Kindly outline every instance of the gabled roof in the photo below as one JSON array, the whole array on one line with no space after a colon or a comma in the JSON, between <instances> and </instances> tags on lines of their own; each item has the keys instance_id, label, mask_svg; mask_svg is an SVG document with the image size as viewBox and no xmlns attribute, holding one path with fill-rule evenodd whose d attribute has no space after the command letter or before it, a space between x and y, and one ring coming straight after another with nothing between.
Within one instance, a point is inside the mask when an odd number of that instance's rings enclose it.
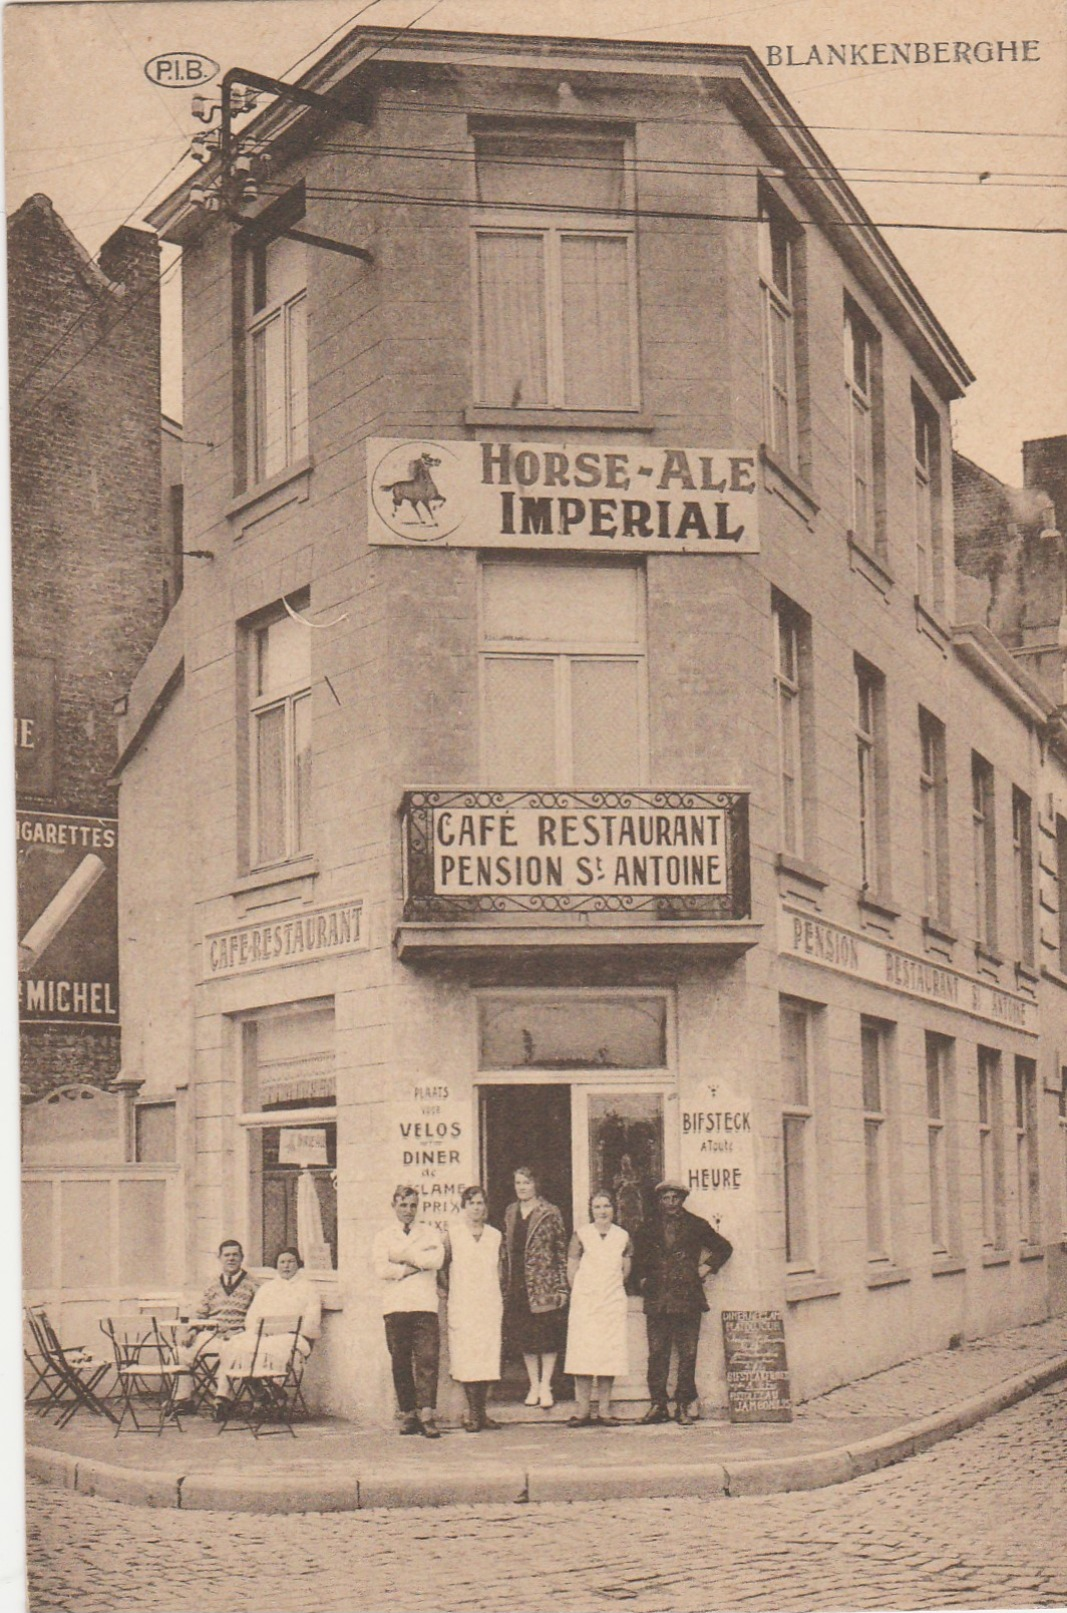
<instances>
[{"instance_id":1,"label":"gabled roof","mask_svg":"<svg viewBox=\"0 0 1067 1613\"><path fill-rule=\"evenodd\" d=\"M8 219L8 235L20 229L50 231L64 250L70 262L88 288L95 292L120 297L125 294L125 288L108 277L73 233L55 209L51 199L43 193L34 193Z\"/></svg>"},{"instance_id":2,"label":"gabled roof","mask_svg":"<svg viewBox=\"0 0 1067 1613\"><path fill-rule=\"evenodd\" d=\"M714 79L728 103L804 201L814 222L828 229L833 244L909 347L923 349L946 397L959 396L975 376L878 229L751 48L731 45L675 44L641 41L357 27L331 48L295 82L328 95L359 74L372 80L389 67L408 66L456 71L469 68L598 75L616 80L634 78ZM189 191L206 177L200 171L178 186L148 217L167 239L179 240L204 222L192 209ZM266 143L318 114L276 99L241 132Z\"/></svg>"}]
</instances>

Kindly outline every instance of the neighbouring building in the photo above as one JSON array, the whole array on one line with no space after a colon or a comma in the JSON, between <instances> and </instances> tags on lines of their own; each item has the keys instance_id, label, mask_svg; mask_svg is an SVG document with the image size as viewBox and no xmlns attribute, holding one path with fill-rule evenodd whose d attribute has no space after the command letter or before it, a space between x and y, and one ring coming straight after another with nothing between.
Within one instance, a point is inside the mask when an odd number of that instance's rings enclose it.
<instances>
[{"instance_id":1,"label":"neighbouring building","mask_svg":"<svg viewBox=\"0 0 1067 1613\"><path fill-rule=\"evenodd\" d=\"M238 1234L256 1267L296 1239L323 1294L327 1321L307 1377L317 1404L373 1422L392 1401L369 1247L397 1181L417 1182L429 1215L451 1215L463 1184L482 1178L499 1221L517 1162L531 1161L571 1225L606 1183L630 1228L650 1213L655 1182L678 1172L737 1251L713 1288L699 1371L705 1406L725 1402L720 1307L783 1311L794 1393L801 1397L908 1356L1049 1313L1051 1258L1067 1226L1067 1113L1064 1109L1067 738L1058 704L956 589L949 410L972 376L932 311L751 50L356 28L300 81L345 102L347 120L277 99L248 126L271 174L232 216L197 205L219 180L213 165L158 207L152 221L184 250L186 432L202 444L186 475L183 596L132 687L119 741L124 1020L141 1104L173 1116L189 1215L166 1282L195 1291L223 1234ZM633 1297L630 1401L644 1397L641 1300Z\"/></svg>"}]
</instances>

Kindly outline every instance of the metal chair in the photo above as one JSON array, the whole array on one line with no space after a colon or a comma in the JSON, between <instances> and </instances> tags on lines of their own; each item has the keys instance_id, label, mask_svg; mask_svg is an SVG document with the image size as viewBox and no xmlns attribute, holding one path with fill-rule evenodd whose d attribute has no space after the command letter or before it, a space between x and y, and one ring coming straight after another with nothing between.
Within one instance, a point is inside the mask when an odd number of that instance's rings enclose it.
<instances>
[{"instance_id":1,"label":"metal chair","mask_svg":"<svg viewBox=\"0 0 1067 1613\"><path fill-rule=\"evenodd\" d=\"M164 1427L171 1422L182 1432L180 1417L175 1406L175 1389L182 1369L177 1359L174 1338L167 1338L163 1325L155 1317L133 1316L104 1317L99 1325L111 1342L115 1367L122 1403L115 1430L115 1438L122 1431L128 1412L135 1432L161 1435ZM137 1416L136 1401L154 1400L157 1411L156 1428L143 1427Z\"/></svg>"},{"instance_id":2,"label":"metal chair","mask_svg":"<svg viewBox=\"0 0 1067 1613\"><path fill-rule=\"evenodd\" d=\"M301 1341L310 1348L310 1340L301 1340L300 1329L303 1318L299 1317L261 1318L258 1323L251 1361L247 1370L239 1375L232 1397L224 1407L220 1421L219 1434L239 1428L251 1431L254 1437L287 1432L295 1438L292 1417L297 1408L308 1414L301 1387L307 1356L298 1348ZM268 1341L288 1335L292 1339L282 1362ZM281 1426L264 1429L263 1424L270 1420Z\"/></svg>"},{"instance_id":3,"label":"metal chair","mask_svg":"<svg viewBox=\"0 0 1067 1613\"><path fill-rule=\"evenodd\" d=\"M96 1356L83 1345L62 1346L44 1308L36 1306L26 1307L25 1318L35 1345L35 1354L39 1357L45 1393L36 1403L39 1416L57 1410L56 1425L63 1428L82 1407L115 1423L115 1415L96 1391L110 1368L110 1363Z\"/></svg>"}]
</instances>

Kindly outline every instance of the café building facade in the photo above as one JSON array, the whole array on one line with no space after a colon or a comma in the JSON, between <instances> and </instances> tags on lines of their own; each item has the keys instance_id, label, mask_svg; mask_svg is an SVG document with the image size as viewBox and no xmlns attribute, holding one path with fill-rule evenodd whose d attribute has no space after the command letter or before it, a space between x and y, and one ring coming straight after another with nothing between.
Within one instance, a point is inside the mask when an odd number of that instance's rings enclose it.
<instances>
[{"instance_id":1,"label":"caf\u00e9 building facade","mask_svg":"<svg viewBox=\"0 0 1067 1613\"><path fill-rule=\"evenodd\" d=\"M369 1248L398 1181L419 1186L426 1215L446 1222L464 1185L481 1179L500 1225L518 1163L532 1163L570 1228L605 1184L630 1229L652 1212L654 1183L677 1174L737 1252L713 1285L698 1370L706 1407L725 1403L721 1308L781 1310L795 1395L802 1396L926 1349L1047 1314L1067 1209L1058 1060L1045 1028L1062 1023L1057 812L1067 815L1056 710L987 630L961 614L952 559L949 407L971 378L951 340L754 55L744 49L354 29L301 82L346 104L337 118L275 99L247 127L271 172L234 212L197 205L219 177L212 164L159 207L153 222L184 249L185 347L186 539L202 558L130 694L119 756L127 1077L176 1109L188 1214L179 1289L198 1291L221 1235L237 1233L258 1268L295 1240L324 1296L325 1327L308 1372L316 1403L360 1420L387 1420L392 1396ZM633 1295L628 1399L644 1397L641 1299ZM500 1388L519 1415L521 1366Z\"/></svg>"}]
</instances>

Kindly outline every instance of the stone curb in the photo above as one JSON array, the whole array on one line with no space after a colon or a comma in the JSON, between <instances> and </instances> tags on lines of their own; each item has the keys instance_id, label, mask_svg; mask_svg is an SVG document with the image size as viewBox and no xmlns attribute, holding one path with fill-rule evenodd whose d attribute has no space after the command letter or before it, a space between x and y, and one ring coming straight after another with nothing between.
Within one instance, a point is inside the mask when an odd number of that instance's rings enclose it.
<instances>
[{"instance_id":1,"label":"stone curb","mask_svg":"<svg viewBox=\"0 0 1067 1613\"><path fill-rule=\"evenodd\" d=\"M133 1505L270 1514L486 1504L680 1496L756 1496L825 1487L849 1481L913 1456L1067 1377L1066 1354L1018 1374L937 1413L861 1442L806 1455L699 1465L674 1462L581 1467L575 1464L531 1468L490 1463L476 1470L424 1471L383 1467L363 1478L350 1466L319 1476L284 1474L252 1476L128 1468L30 1444L26 1450L26 1472L30 1476L83 1494Z\"/></svg>"}]
</instances>

